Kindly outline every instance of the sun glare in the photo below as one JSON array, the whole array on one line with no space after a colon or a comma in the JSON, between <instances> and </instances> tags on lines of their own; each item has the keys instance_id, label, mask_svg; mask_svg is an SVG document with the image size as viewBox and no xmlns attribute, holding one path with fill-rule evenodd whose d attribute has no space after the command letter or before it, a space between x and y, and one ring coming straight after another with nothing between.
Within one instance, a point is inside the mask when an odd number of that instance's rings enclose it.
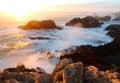
<instances>
[{"instance_id":1,"label":"sun glare","mask_svg":"<svg viewBox=\"0 0 120 83\"><path fill-rule=\"evenodd\" d=\"M19 18L26 15L27 14L34 11L39 10L40 10L43 5L43 4L38 1L40 0L4 0L0 1L2 4L0 4L0 10L1 10L8 13L13 15Z\"/></svg>"}]
</instances>

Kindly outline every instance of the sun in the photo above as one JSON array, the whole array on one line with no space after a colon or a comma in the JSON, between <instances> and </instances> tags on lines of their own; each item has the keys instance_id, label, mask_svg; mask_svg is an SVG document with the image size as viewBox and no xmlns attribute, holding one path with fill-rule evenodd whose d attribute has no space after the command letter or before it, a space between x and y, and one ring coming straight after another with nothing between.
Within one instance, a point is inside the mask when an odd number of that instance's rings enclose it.
<instances>
[{"instance_id":1,"label":"sun","mask_svg":"<svg viewBox=\"0 0 120 83\"><path fill-rule=\"evenodd\" d=\"M40 10L41 6L43 6L43 5L39 3L41 2L38 2L42 0L3 0L1 1L0 2L1 3L3 4L0 4L0 10L4 11L10 14L12 14L17 17L21 17L24 16L29 13L37 10Z\"/></svg>"}]
</instances>

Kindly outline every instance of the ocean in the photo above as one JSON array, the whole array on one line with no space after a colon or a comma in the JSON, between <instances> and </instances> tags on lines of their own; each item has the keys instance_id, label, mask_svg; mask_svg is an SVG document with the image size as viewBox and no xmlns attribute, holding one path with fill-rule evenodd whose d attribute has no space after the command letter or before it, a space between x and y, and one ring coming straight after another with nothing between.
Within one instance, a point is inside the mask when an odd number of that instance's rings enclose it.
<instances>
[{"instance_id":1,"label":"ocean","mask_svg":"<svg viewBox=\"0 0 120 83\"><path fill-rule=\"evenodd\" d=\"M17 27L21 25L16 24L6 25L0 25L0 70L2 70L9 67L14 67L20 64L24 64L26 67L31 68L41 67L42 68L48 73L52 73L53 70L55 66L59 61L59 58L62 51L68 48L74 49L74 46L87 45L89 44L90 45L96 46L103 45L107 43L112 41L113 39L107 35L106 36L107 31L105 29L108 25L113 24L118 24L118 22L114 21L105 22L101 27L93 28L84 28L72 27L64 26L65 22L66 24L66 19L64 18L57 20L53 20L55 21L57 25L61 26L64 29L57 30L59 29L43 30L22 30ZM31 39L31 37L47 37L51 39L38 40L40 39Z\"/></svg>"}]
</instances>

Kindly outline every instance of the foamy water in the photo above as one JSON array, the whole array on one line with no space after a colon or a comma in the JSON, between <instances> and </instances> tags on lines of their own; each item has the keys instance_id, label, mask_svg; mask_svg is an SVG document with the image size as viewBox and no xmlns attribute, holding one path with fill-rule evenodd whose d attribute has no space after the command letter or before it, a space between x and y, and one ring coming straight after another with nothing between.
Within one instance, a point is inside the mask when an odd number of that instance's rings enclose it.
<instances>
[{"instance_id":1,"label":"foamy water","mask_svg":"<svg viewBox=\"0 0 120 83\"><path fill-rule=\"evenodd\" d=\"M70 47L71 46L77 46L89 44L95 46L102 45L104 44L112 41L112 38L106 35L105 35L107 31L103 30L110 24L116 23L118 22L114 22L110 21L112 22L107 22L100 27L96 28L92 28L88 29L75 27L65 27L64 25L62 30L30 30L26 31L18 29L17 26L9 26L3 27L5 26L0 26L0 68L1 70L8 67L14 67L18 64L21 63L26 65L24 66L31 68L42 67L47 73L51 73L53 70L55 65L58 63L60 54L61 54L61 51ZM52 38L49 40L31 40L30 37L47 37ZM62 23L56 22L60 24Z\"/></svg>"}]
</instances>

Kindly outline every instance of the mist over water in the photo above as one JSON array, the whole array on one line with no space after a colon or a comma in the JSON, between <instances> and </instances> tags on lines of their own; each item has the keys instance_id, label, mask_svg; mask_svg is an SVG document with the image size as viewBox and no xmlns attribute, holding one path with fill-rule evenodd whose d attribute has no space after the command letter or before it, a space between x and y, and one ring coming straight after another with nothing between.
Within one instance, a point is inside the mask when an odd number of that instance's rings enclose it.
<instances>
[{"instance_id":1,"label":"mist over water","mask_svg":"<svg viewBox=\"0 0 120 83\"><path fill-rule=\"evenodd\" d=\"M55 22L59 25L64 27L63 28L62 30L56 30L58 29L52 30L54 29L50 30L21 30L16 27L19 27L15 25L7 26L0 26L0 70L2 70L5 68L11 67L15 67L18 64L24 64L26 67L31 68L42 67L47 73L51 73L53 70L55 65L58 63L60 54L63 50L68 48L72 46L76 46L85 45L89 44L94 46L103 45L106 43L110 42L114 39L104 34L108 33L104 30L108 25L113 24L118 22L109 21L111 22L105 22L101 27L93 28L88 28L90 29L84 28L73 27L69 27L62 26L64 25L66 21L66 20L63 19ZM40 39L31 40L30 37L47 37L51 39L45 40L38 40Z\"/></svg>"}]
</instances>

